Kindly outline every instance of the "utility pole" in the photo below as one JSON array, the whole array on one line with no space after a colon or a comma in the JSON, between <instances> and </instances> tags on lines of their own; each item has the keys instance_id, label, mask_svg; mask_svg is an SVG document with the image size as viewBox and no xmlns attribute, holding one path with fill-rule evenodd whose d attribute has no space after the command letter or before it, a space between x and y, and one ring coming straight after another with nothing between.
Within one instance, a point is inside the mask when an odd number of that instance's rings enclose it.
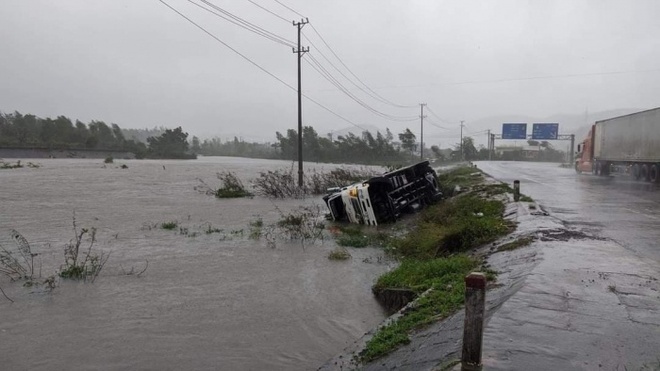
<instances>
[{"instance_id":1,"label":"utility pole","mask_svg":"<svg viewBox=\"0 0 660 371\"><path fill-rule=\"evenodd\" d=\"M461 131L460 138L461 159L461 161L464 161L464 157L463 138L463 133L464 121L462 120L459 122L461 123L460 126Z\"/></svg>"},{"instance_id":2,"label":"utility pole","mask_svg":"<svg viewBox=\"0 0 660 371\"><path fill-rule=\"evenodd\" d=\"M425 103L420 103L421 114L420 115L421 122L420 123L420 161L423 161L423 151L424 147L423 136L423 121L426 116L424 114L424 106L428 105Z\"/></svg>"},{"instance_id":3,"label":"utility pole","mask_svg":"<svg viewBox=\"0 0 660 371\"><path fill-rule=\"evenodd\" d=\"M299 55L297 56L298 64L298 186L303 188L303 147L302 124L302 101L301 78L301 63L302 57L305 52L309 52L309 47L305 48L301 46L301 31L305 24L309 23L308 18L302 20L299 22L293 21L292 24L297 27L298 40L297 49L293 48L293 53Z\"/></svg>"},{"instance_id":4,"label":"utility pole","mask_svg":"<svg viewBox=\"0 0 660 371\"><path fill-rule=\"evenodd\" d=\"M491 130L489 129L487 134L488 148L488 160L491 161Z\"/></svg>"}]
</instances>

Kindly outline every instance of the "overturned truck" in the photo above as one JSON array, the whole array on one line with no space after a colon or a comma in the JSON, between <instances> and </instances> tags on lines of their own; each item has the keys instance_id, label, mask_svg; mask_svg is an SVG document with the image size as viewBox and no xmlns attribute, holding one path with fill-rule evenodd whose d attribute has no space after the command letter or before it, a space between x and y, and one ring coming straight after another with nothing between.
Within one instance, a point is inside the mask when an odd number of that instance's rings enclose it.
<instances>
[{"instance_id":1,"label":"overturned truck","mask_svg":"<svg viewBox=\"0 0 660 371\"><path fill-rule=\"evenodd\" d=\"M329 189L327 194L323 198L330 212L331 219L338 221L348 221L352 223L371 225L376 225L395 221L403 212L416 210L437 200L442 196L439 187L436 174L427 160L419 163L390 172L350 186Z\"/></svg>"}]
</instances>

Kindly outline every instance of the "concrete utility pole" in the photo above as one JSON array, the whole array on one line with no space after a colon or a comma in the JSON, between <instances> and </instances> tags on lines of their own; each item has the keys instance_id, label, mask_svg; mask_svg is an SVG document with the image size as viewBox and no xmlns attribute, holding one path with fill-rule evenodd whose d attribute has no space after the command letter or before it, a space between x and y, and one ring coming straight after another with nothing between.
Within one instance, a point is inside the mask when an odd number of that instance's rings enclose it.
<instances>
[{"instance_id":1,"label":"concrete utility pole","mask_svg":"<svg viewBox=\"0 0 660 371\"><path fill-rule=\"evenodd\" d=\"M464 157L463 138L463 133L464 121L462 120L459 122L461 123L460 128L461 128L460 141L461 159L461 161L464 161Z\"/></svg>"},{"instance_id":2,"label":"concrete utility pole","mask_svg":"<svg viewBox=\"0 0 660 371\"><path fill-rule=\"evenodd\" d=\"M308 18L302 20L299 22L293 21L292 24L297 27L298 38L297 49L293 48L293 53L298 55L298 127L298 186L303 187L303 147L302 124L302 103L301 80L301 60L304 53L309 51L309 47L305 48L301 46L301 31L305 24L309 23Z\"/></svg>"},{"instance_id":3,"label":"concrete utility pole","mask_svg":"<svg viewBox=\"0 0 660 371\"><path fill-rule=\"evenodd\" d=\"M426 116L424 114L424 106L428 105L425 103L420 103L421 114L420 115L421 122L420 123L420 161L423 161L423 151L424 147L423 136L423 121Z\"/></svg>"},{"instance_id":4,"label":"concrete utility pole","mask_svg":"<svg viewBox=\"0 0 660 371\"><path fill-rule=\"evenodd\" d=\"M488 160L491 161L491 130L489 129L487 134L488 148L487 146L488 152Z\"/></svg>"}]
</instances>

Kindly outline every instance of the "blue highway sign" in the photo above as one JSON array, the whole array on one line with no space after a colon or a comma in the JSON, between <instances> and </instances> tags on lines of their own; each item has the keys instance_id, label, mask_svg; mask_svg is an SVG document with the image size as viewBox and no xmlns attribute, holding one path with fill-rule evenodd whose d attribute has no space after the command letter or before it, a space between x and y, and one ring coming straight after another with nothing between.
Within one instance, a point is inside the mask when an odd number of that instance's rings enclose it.
<instances>
[{"instance_id":1,"label":"blue highway sign","mask_svg":"<svg viewBox=\"0 0 660 371\"><path fill-rule=\"evenodd\" d=\"M504 123L502 126L502 139L527 139L527 123Z\"/></svg>"},{"instance_id":2,"label":"blue highway sign","mask_svg":"<svg viewBox=\"0 0 660 371\"><path fill-rule=\"evenodd\" d=\"M534 123L533 126L532 139L537 140L556 140L558 137L558 123Z\"/></svg>"}]
</instances>

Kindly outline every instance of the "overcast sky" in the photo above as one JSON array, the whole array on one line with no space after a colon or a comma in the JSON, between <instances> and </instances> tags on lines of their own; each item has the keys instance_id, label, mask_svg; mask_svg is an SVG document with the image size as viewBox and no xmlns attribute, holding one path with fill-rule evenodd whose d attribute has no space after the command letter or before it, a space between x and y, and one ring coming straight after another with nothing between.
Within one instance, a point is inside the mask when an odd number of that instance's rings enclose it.
<instances>
[{"instance_id":1,"label":"overcast sky","mask_svg":"<svg viewBox=\"0 0 660 371\"><path fill-rule=\"evenodd\" d=\"M469 124L491 116L524 115L541 118L555 114L627 108L652 108L660 105L660 1L543 1L493 1L284 0L280 2L308 18L314 28L305 25L303 43L312 50L303 59L314 58L371 109L403 119L419 116L419 103L424 102L434 112L425 128L425 142L445 147L457 141L460 120L465 120L468 134L487 129L499 130L499 123L478 127ZM130 128L183 126L185 131L202 137L239 135L248 140L274 140L274 133L297 127L297 93L241 57L156 0L1 0L0 5L0 111L16 110L44 117L63 115L86 122L95 118ZM279 44L239 27L190 3L208 6L200 0L164 0L205 29L292 87L296 86L297 63L290 46ZM393 121L370 112L337 89L303 61L303 93L360 127L383 129L389 127L395 134L409 127L417 133L420 122ZM217 7L290 41L296 41L296 29L290 22L301 17L273 0L208 0ZM304 99L304 125L312 125L321 134L353 125ZM404 108L376 100L345 79L332 66L336 66L359 87L360 83L335 59L315 30L359 79L385 99ZM279 16L272 14L252 4L256 3Z\"/></svg>"}]
</instances>

